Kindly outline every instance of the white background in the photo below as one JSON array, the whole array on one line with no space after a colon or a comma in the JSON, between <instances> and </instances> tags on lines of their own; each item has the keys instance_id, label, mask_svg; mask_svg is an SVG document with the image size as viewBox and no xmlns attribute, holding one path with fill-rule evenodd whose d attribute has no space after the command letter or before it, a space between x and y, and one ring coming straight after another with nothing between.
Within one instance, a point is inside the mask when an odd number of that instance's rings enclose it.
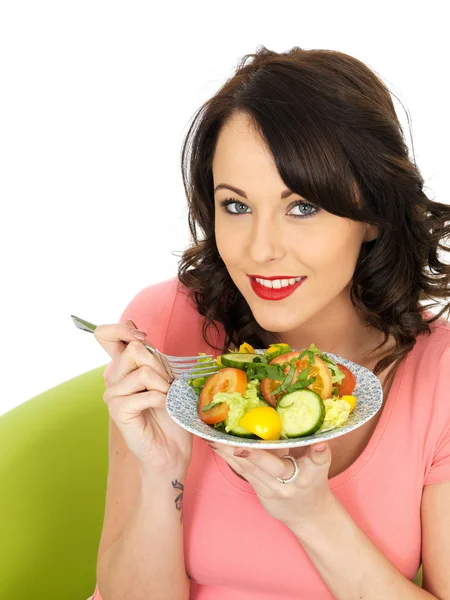
<instances>
[{"instance_id":1,"label":"white background","mask_svg":"<svg viewBox=\"0 0 450 600\"><path fill-rule=\"evenodd\" d=\"M353 2L324 3L280 2L196 2L156 4L149 2L51 1L27 2L16 0L0 4L0 143L1 361L0 414L52 387L111 360L91 334L76 329L69 315L74 314L98 324L116 322L129 300L145 286L177 275L178 255L189 243L185 201L180 169L181 143L196 109L230 76L242 55L255 52L259 44L280 52L294 47L335 49L357 57L378 73L410 113L415 156L426 182L428 196L448 204L448 98L447 94L448 52L443 2L412 3L407 1L369 3ZM405 109L393 98L410 150L411 142Z\"/></svg>"}]
</instances>

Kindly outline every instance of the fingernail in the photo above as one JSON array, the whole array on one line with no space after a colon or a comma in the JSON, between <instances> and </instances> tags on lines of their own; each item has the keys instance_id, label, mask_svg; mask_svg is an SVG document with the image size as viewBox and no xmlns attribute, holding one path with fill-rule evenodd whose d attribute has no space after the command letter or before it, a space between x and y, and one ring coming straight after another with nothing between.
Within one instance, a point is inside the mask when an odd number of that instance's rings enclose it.
<instances>
[{"instance_id":1,"label":"fingernail","mask_svg":"<svg viewBox=\"0 0 450 600\"><path fill-rule=\"evenodd\" d=\"M247 457L251 454L250 453L248 450L244 449L235 449L234 451L234 455L240 457Z\"/></svg>"},{"instance_id":2,"label":"fingernail","mask_svg":"<svg viewBox=\"0 0 450 600\"><path fill-rule=\"evenodd\" d=\"M136 329L138 329L136 325L131 319L127 319L126 324L127 324Z\"/></svg>"},{"instance_id":3,"label":"fingernail","mask_svg":"<svg viewBox=\"0 0 450 600\"><path fill-rule=\"evenodd\" d=\"M217 448L214 444L207 442L208 446L209 446L214 449L218 449Z\"/></svg>"},{"instance_id":4,"label":"fingernail","mask_svg":"<svg viewBox=\"0 0 450 600\"><path fill-rule=\"evenodd\" d=\"M321 447L316 447L315 450L317 452L322 452L326 450L327 448L327 446L319 446Z\"/></svg>"},{"instance_id":5,"label":"fingernail","mask_svg":"<svg viewBox=\"0 0 450 600\"><path fill-rule=\"evenodd\" d=\"M147 337L147 333L145 332L139 331L138 329L134 329L133 331L132 329L132 335L138 339L142 341Z\"/></svg>"}]
</instances>

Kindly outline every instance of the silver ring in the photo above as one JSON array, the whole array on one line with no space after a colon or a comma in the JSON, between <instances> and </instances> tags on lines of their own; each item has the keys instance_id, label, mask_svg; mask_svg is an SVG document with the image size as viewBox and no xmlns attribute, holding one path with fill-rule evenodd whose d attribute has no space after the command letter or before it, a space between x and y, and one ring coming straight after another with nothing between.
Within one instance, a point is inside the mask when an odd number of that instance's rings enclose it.
<instances>
[{"instance_id":1,"label":"silver ring","mask_svg":"<svg viewBox=\"0 0 450 600\"><path fill-rule=\"evenodd\" d=\"M293 474L290 478L284 479L276 477L277 480L284 484L290 483L296 480L298 476L299 472L299 467L297 462L295 458L289 454L282 457L280 458L288 458L293 464L295 469Z\"/></svg>"}]
</instances>

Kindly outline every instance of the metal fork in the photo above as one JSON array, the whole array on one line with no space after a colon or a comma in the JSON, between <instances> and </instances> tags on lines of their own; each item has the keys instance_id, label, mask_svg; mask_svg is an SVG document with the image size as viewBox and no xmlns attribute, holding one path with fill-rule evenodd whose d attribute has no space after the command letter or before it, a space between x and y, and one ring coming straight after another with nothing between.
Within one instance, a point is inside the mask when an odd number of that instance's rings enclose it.
<instances>
[{"instance_id":1,"label":"metal fork","mask_svg":"<svg viewBox=\"0 0 450 600\"><path fill-rule=\"evenodd\" d=\"M155 356L160 359L167 372L172 379L191 379L215 374L219 370L217 364L212 355L198 356L170 356L159 351L146 339L146 343L142 342L147 349ZM71 315L73 321L77 328L93 333L97 326L81 318ZM197 361L202 358L202 363ZM129 342L124 342L127 346Z\"/></svg>"}]
</instances>

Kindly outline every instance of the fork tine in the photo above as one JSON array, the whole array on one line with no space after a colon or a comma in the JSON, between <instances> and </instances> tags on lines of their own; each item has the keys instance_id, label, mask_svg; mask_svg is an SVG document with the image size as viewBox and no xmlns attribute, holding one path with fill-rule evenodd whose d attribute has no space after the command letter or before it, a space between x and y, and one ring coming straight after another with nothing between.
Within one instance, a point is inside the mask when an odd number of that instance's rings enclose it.
<instances>
[{"instance_id":1,"label":"fork tine","mask_svg":"<svg viewBox=\"0 0 450 600\"><path fill-rule=\"evenodd\" d=\"M206 370L210 370L213 368L218 369L217 363L211 361L207 363L198 363L176 364L174 365L169 363L172 370L184 372L189 371L196 372L200 372Z\"/></svg>"},{"instance_id":2,"label":"fork tine","mask_svg":"<svg viewBox=\"0 0 450 600\"><path fill-rule=\"evenodd\" d=\"M218 364L214 361L202 362L201 363L195 362L177 363L173 363L170 361L168 361L171 367L176 368L174 369L181 368L185 369L188 368L197 367L197 365L200 370L201 369L213 366L216 367L217 365Z\"/></svg>"},{"instance_id":3,"label":"fork tine","mask_svg":"<svg viewBox=\"0 0 450 600\"><path fill-rule=\"evenodd\" d=\"M197 375L199 374L192 375L192 373L187 372L189 373L176 374L177 378L182 379L193 379L198 378L202 376L207 376L216 374L219 371L211 371L213 372L202 375Z\"/></svg>"},{"instance_id":4,"label":"fork tine","mask_svg":"<svg viewBox=\"0 0 450 600\"><path fill-rule=\"evenodd\" d=\"M213 358L213 355L208 355L202 356L204 355L190 356L171 356L164 354L165 358L169 360L175 362L182 362L188 360L194 360L197 362L201 357L202 361L204 359Z\"/></svg>"},{"instance_id":5,"label":"fork tine","mask_svg":"<svg viewBox=\"0 0 450 600\"><path fill-rule=\"evenodd\" d=\"M213 355L179 356L172 356L161 352L152 346L146 345L144 346L153 354L157 354L168 372L173 378L183 377L196 378L209 375L214 374L218 371L216 362ZM200 357L203 361L198 361ZM210 370L214 368L214 372Z\"/></svg>"},{"instance_id":6,"label":"fork tine","mask_svg":"<svg viewBox=\"0 0 450 600\"><path fill-rule=\"evenodd\" d=\"M172 372L177 373L192 373L197 376L202 376L203 374L211 372L213 368L216 372L218 370L217 365L212 365L209 367L199 369L195 368L196 369L188 368L190 369L176 368L171 367Z\"/></svg>"}]
</instances>

